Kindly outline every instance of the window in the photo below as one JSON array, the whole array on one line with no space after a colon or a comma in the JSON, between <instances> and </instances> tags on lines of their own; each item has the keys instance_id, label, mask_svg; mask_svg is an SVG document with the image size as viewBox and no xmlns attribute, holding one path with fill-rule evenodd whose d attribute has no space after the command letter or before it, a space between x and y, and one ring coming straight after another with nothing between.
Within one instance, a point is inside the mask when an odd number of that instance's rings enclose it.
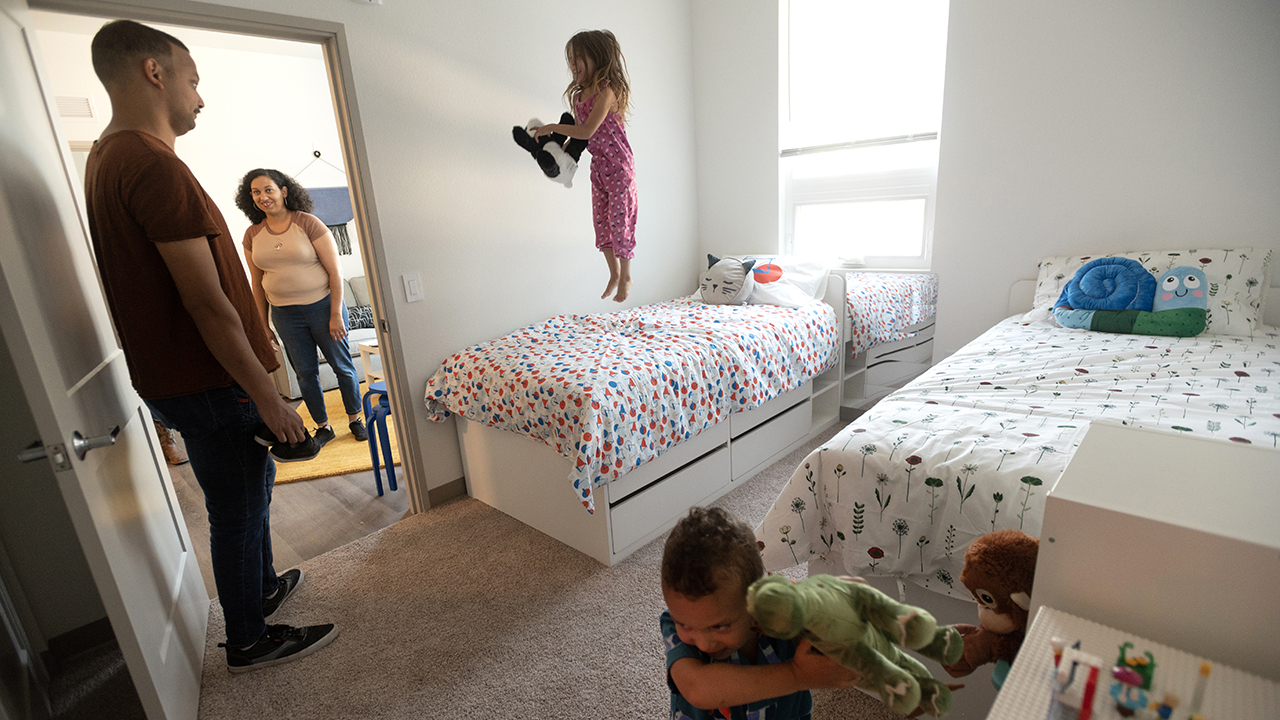
<instances>
[{"instance_id":1,"label":"window","mask_svg":"<svg viewBox=\"0 0 1280 720\"><path fill-rule=\"evenodd\" d=\"M928 268L939 140L948 0L782 0L781 121L782 252L827 256L876 267Z\"/></svg>"}]
</instances>

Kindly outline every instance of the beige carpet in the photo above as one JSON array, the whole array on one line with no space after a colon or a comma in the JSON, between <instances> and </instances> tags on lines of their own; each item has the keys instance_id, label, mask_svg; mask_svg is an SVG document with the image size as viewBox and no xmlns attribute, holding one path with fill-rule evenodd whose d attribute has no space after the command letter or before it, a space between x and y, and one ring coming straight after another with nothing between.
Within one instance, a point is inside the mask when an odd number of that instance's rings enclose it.
<instances>
[{"instance_id":1,"label":"beige carpet","mask_svg":"<svg viewBox=\"0 0 1280 720\"><path fill-rule=\"evenodd\" d=\"M421 513L305 563L306 582L272 620L294 624L336 622L342 633L330 647L299 661L238 676L229 675L218 642L224 639L221 609L213 602L206 652L200 715L203 720L240 720L244 718L667 718L669 701L658 622L663 605L658 581L663 535L611 569L476 501L465 497ZM800 460L832 430L717 502L753 525L758 524ZM819 692L815 718L887 720L900 717L860 691Z\"/></svg>"},{"instance_id":2,"label":"beige carpet","mask_svg":"<svg viewBox=\"0 0 1280 720\"><path fill-rule=\"evenodd\" d=\"M315 459L305 462L278 463L275 483L279 484L372 470L372 463L368 443L356 440L348 428L347 416L339 389L324 392L328 420L335 432L335 438L327 443ZM400 456L393 419L389 416L387 426L394 465L400 465ZM303 403L297 408L305 419L311 418ZM367 387L363 382L360 386L361 396L366 391ZM313 419L308 429L314 428L316 424ZM379 462L385 466L385 458Z\"/></svg>"}]
</instances>

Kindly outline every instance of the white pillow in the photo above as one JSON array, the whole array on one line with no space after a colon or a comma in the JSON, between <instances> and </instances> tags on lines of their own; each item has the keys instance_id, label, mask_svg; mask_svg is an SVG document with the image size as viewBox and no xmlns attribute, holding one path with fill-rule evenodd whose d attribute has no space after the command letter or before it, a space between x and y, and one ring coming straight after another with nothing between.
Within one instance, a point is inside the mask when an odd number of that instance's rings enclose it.
<instances>
[{"instance_id":1,"label":"white pillow","mask_svg":"<svg viewBox=\"0 0 1280 720\"><path fill-rule=\"evenodd\" d=\"M750 304L766 304L784 307L798 307L808 304L821 295L825 287L824 282L830 270L830 263L822 259L771 255L748 255L743 259L756 261L751 271L755 282L755 288L747 301Z\"/></svg>"},{"instance_id":2,"label":"white pillow","mask_svg":"<svg viewBox=\"0 0 1280 720\"><path fill-rule=\"evenodd\" d=\"M1201 249L1140 251L1073 256L1052 256L1041 258L1033 303L1035 309L1051 309L1077 270L1087 262L1098 257L1122 257L1136 260L1157 278L1167 270L1182 265L1201 268L1205 274L1209 285L1207 334L1249 336L1263 323L1263 296L1269 281L1269 265L1273 252L1267 248L1241 248L1237 249Z\"/></svg>"}]
</instances>

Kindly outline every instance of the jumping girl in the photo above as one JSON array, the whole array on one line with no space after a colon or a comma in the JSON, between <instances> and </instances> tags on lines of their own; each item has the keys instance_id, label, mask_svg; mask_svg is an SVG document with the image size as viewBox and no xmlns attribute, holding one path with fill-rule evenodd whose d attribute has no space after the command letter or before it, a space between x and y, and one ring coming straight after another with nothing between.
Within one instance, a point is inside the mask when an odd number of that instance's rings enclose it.
<instances>
[{"instance_id":1,"label":"jumping girl","mask_svg":"<svg viewBox=\"0 0 1280 720\"><path fill-rule=\"evenodd\" d=\"M637 203L634 158L626 136L624 123L629 109L629 80L624 58L614 34L607 30L577 32L566 45L565 52L572 79L564 95L572 106L577 125L549 124L536 129L536 136L559 133L568 137L589 140L587 149L592 155L591 172L593 218L597 249L604 254L611 276L601 299L612 295L616 303L625 301L631 288L630 262L634 255Z\"/></svg>"}]
</instances>

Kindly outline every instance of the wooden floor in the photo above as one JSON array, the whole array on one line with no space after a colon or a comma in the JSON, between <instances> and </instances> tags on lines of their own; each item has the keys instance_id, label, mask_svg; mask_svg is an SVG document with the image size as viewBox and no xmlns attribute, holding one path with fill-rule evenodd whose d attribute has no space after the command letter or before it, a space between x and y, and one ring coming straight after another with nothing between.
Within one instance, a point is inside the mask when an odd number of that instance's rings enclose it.
<instances>
[{"instance_id":1,"label":"wooden floor","mask_svg":"<svg viewBox=\"0 0 1280 720\"><path fill-rule=\"evenodd\" d=\"M403 482L394 493L386 488L386 477L383 478L385 495L377 496L372 470L363 472L276 485L273 492L270 517L275 570L280 573L298 564L390 525L408 515L409 503ZM209 528L203 494L188 464L168 467L209 595L217 596L209 554Z\"/></svg>"}]
</instances>

